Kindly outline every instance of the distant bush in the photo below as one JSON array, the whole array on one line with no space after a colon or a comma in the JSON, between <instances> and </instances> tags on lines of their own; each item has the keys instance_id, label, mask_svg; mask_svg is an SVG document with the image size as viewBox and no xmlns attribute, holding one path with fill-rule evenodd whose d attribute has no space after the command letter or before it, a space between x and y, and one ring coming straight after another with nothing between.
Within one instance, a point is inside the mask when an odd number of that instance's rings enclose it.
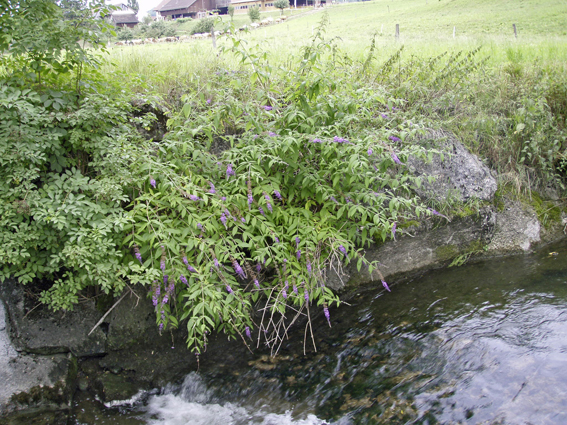
<instances>
[{"instance_id":1,"label":"distant bush","mask_svg":"<svg viewBox=\"0 0 567 425\"><path fill-rule=\"evenodd\" d=\"M255 6L253 6L248 9L248 14L252 22L259 21L260 19L260 11L259 7Z\"/></svg>"},{"instance_id":2,"label":"distant bush","mask_svg":"<svg viewBox=\"0 0 567 425\"><path fill-rule=\"evenodd\" d=\"M192 18L188 17L189 18L180 18L175 21L179 24L181 24L192 21Z\"/></svg>"},{"instance_id":3,"label":"distant bush","mask_svg":"<svg viewBox=\"0 0 567 425\"><path fill-rule=\"evenodd\" d=\"M119 27L116 32L117 32L117 39L123 41L130 40L134 38L134 34L130 28L127 28Z\"/></svg>"},{"instance_id":4,"label":"distant bush","mask_svg":"<svg viewBox=\"0 0 567 425\"><path fill-rule=\"evenodd\" d=\"M289 0L276 0L274 3L274 7L278 8L281 10L281 14L283 14L283 9L289 8L290 7L289 2Z\"/></svg>"},{"instance_id":5,"label":"distant bush","mask_svg":"<svg viewBox=\"0 0 567 425\"><path fill-rule=\"evenodd\" d=\"M210 33L214 26L214 19L209 17L206 18L203 18L195 25L191 31L191 34L204 33Z\"/></svg>"}]
</instances>

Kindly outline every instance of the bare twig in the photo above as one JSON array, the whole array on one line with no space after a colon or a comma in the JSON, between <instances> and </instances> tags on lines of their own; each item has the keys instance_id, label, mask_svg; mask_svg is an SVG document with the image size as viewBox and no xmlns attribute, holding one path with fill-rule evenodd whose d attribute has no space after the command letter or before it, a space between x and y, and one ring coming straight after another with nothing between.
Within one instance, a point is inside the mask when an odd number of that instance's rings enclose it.
<instances>
[{"instance_id":1,"label":"bare twig","mask_svg":"<svg viewBox=\"0 0 567 425\"><path fill-rule=\"evenodd\" d=\"M128 293L124 293L121 298L116 301L113 305L102 317L95 325L91 330L88 335L89 336L106 318L110 313L124 298L127 294Z\"/></svg>"}]
</instances>

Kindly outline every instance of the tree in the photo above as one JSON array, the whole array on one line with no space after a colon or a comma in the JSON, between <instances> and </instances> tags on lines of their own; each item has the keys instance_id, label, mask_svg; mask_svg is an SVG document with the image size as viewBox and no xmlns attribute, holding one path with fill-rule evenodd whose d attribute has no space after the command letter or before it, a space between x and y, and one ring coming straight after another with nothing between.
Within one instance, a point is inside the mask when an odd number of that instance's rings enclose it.
<instances>
[{"instance_id":1,"label":"tree","mask_svg":"<svg viewBox=\"0 0 567 425\"><path fill-rule=\"evenodd\" d=\"M253 6L248 9L248 14L252 22L259 21L260 19L260 10L258 6Z\"/></svg>"},{"instance_id":2,"label":"tree","mask_svg":"<svg viewBox=\"0 0 567 425\"><path fill-rule=\"evenodd\" d=\"M233 16L234 16L235 9L233 5L229 5L228 8L228 14L229 14L231 18L231 22L233 20Z\"/></svg>"},{"instance_id":3,"label":"tree","mask_svg":"<svg viewBox=\"0 0 567 425\"><path fill-rule=\"evenodd\" d=\"M290 7L289 0L277 0L273 3L275 7L280 9L281 10L281 14L283 14L283 10Z\"/></svg>"},{"instance_id":4,"label":"tree","mask_svg":"<svg viewBox=\"0 0 567 425\"><path fill-rule=\"evenodd\" d=\"M137 0L128 0L128 4L127 4L130 9L134 10L135 13L138 13L139 9L139 5Z\"/></svg>"}]
</instances>

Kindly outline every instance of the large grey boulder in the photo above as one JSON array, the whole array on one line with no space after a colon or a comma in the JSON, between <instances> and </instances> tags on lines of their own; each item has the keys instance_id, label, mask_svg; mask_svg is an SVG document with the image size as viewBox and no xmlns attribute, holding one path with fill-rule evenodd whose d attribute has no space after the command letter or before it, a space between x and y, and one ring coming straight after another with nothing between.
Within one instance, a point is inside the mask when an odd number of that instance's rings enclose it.
<instances>
[{"instance_id":1,"label":"large grey boulder","mask_svg":"<svg viewBox=\"0 0 567 425\"><path fill-rule=\"evenodd\" d=\"M534 244L540 242L541 238L540 234L542 227L533 208L527 205L505 199L503 210L497 214L496 232L488 248L492 254L504 254L530 250Z\"/></svg>"},{"instance_id":2,"label":"large grey boulder","mask_svg":"<svg viewBox=\"0 0 567 425\"><path fill-rule=\"evenodd\" d=\"M474 198L486 201L491 201L497 189L497 183L489 168L474 155L469 152L452 134L441 130L429 130L428 134L417 142L425 146L443 152L442 156L437 153L433 155L432 161L427 162L411 156L406 163L413 175L423 177L423 182L420 188L415 188L416 192L423 198L436 200L442 202L452 198L462 202ZM435 179L432 183L427 182L429 175Z\"/></svg>"},{"instance_id":3,"label":"large grey boulder","mask_svg":"<svg viewBox=\"0 0 567 425\"><path fill-rule=\"evenodd\" d=\"M98 327L89 335L92 328L96 325L102 314L95 309L93 302L78 304L73 311L61 311L55 312L48 310L45 306L32 310L33 306L27 305L22 285L18 284L14 279L8 279L0 284L0 295L7 305L11 325L12 341L18 351L37 354L71 353L78 357L101 354L106 353L106 335L102 328Z\"/></svg>"},{"instance_id":4,"label":"large grey boulder","mask_svg":"<svg viewBox=\"0 0 567 425\"><path fill-rule=\"evenodd\" d=\"M53 416L56 424L58 416L62 422L65 418L56 412L70 409L72 397L75 389L75 381L77 370L76 360L70 355L64 354L56 354L47 356L18 353L12 344L9 335L9 325L6 319L4 304L0 301L0 417L9 415L9 419L0 419L0 423L32 423L26 421L26 414L21 414L20 410L33 411L45 416ZM24 416L18 419L20 415Z\"/></svg>"}]
</instances>

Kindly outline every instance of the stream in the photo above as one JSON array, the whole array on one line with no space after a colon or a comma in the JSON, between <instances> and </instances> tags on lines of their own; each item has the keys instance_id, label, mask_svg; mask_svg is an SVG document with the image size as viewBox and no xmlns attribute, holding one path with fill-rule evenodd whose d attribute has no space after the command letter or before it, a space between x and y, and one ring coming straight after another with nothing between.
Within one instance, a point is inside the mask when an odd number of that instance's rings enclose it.
<instances>
[{"instance_id":1,"label":"stream","mask_svg":"<svg viewBox=\"0 0 567 425\"><path fill-rule=\"evenodd\" d=\"M293 338L275 360L259 353L252 362L228 362L218 365L204 365L199 372L189 374L181 384L168 386L116 406L105 406L80 394L75 403L73 418L75 424L148 424L189 425L292 424L305 425L328 424L567 424L567 245L561 244L531 255L494 259L460 267L431 272L407 282L391 285L392 293L385 292L379 283L375 289L362 291L339 308L330 308L332 328L319 316L314 323L317 351L312 348L303 356L303 329L297 329Z\"/></svg>"}]
</instances>

